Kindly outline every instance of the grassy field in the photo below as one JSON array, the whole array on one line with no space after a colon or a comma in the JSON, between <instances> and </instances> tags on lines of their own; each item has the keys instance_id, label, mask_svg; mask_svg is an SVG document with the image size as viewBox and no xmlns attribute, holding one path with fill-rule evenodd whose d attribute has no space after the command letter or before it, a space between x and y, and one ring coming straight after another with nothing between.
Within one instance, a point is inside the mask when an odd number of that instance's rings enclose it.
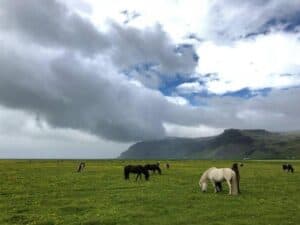
<instances>
[{"instance_id":1,"label":"grassy field","mask_svg":"<svg viewBox=\"0 0 300 225\"><path fill-rule=\"evenodd\" d=\"M241 188L242 194L238 196L228 196L228 189L224 183L225 190L221 193L215 194L210 185L207 193L200 192L198 184L200 174L207 168L212 166L223 167L231 167L232 161L170 161L171 168L169 170L163 169L163 175L152 175L149 182L143 180L135 182L132 176L130 181L124 181L123 176L123 166L127 164L142 164L147 161L86 161L86 170L82 173L75 172L79 161L0 160L0 224L91 224L112 225L117 224L124 225L163 224L174 225L211 224L215 225L224 224L229 225L236 224L277 225L300 224L300 161L292 162L296 169L294 174L284 173L281 169L281 161L246 161L240 171L241 175Z\"/></svg>"}]
</instances>

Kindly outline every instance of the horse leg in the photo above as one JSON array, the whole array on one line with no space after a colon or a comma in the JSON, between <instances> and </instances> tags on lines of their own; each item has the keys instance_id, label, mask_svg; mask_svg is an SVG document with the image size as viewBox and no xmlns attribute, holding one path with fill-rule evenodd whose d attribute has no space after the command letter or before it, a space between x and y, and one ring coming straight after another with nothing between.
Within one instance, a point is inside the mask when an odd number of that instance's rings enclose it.
<instances>
[{"instance_id":1,"label":"horse leg","mask_svg":"<svg viewBox=\"0 0 300 225\"><path fill-rule=\"evenodd\" d=\"M214 188L216 194L218 192L217 187L214 181L211 181Z\"/></svg>"},{"instance_id":2,"label":"horse leg","mask_svg":"<svg viewBox=\"0 0 300 225\"><path fill-rule=\"evenodd\" d=\"M233 194L232 193L232 186L230 180L226 179L227 185L228 183L229 191L229 195Z\"/></svg>"},{"instance_id":3,"label":"horse leg","mask_svg":"<svg viewBox=\"0 0 300 225\"><path fill-rule=\"evenodd\" d=\"M139 172L136 177L135 181L137 181L137 180L140 175Z\"/></svg>"},{"instance_id":4,"label":"horse leg","mask_svg":"<svg viewBox=\"0 0 300 225\"><path fill-rule=\"evenodd\" d=\"M222 183L220 182L215 182L215 184L217 192L221 192L222 190Z\"/></svg>"}]
</instances>

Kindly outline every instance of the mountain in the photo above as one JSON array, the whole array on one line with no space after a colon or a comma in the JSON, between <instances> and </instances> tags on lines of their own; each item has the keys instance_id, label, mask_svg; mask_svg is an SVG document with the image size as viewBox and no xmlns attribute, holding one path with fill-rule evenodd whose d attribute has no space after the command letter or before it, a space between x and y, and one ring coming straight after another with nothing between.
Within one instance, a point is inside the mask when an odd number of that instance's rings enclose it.
<instances>
[{"instance_id":1,"label":"mountain","mask_svg":"<svg viewBox=\"0 0 300 225\"><path fill-rule=\"evenodd\" d=\"M120 155L120 158L127 159L242 159L246 158L257 159L282 159L291 158L300 159L300 132L287 132L283 133L275 132L271 132L264 130L249 130L227 129L221 134L216 136L201 138L168 138L160 140L147 141L139 142L133 145Z\"/></svg>"}]
</instances>

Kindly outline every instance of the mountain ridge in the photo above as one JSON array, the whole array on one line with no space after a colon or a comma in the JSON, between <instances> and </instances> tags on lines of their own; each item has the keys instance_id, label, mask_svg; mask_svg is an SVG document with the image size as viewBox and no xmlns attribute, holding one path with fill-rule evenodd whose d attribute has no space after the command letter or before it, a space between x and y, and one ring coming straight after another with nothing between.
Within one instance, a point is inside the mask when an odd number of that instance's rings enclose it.
<instances>
[{"instance_id":1,"label":"mountain ridge","mask_svg":"<svg viewBox=\"0 0 300 225\"><path fill-rule=\"evenodd\" d=\"M287 132L272 132L261 129L247 129L243 130L237 129L227 129L222 133L217 136L193 138L169 137L161 140L143 141L134 144L121 154L119 158L126 159L242 159L246 158L257 159L273 159L300 158L300 132L295 132L291 133Z\"/></svg>"}]
</instances>

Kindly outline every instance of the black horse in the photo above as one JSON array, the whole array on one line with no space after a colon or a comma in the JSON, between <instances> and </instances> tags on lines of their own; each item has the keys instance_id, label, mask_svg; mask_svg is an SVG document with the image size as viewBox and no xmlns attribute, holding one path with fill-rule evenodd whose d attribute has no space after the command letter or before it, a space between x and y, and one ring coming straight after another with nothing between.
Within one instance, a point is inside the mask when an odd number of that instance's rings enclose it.
<instances>
[{"instance_id":1,"label":"black horse","mask_svg":"<svg viewBox=\"0 0 300 225\"><path fill-rule=\"evenodd\" d=\"M292 165L290 164L283 164L282 167L283 170L288 172L292 172L293 174L294 170L294 169Z\"/></svg>"},{"instance_id":2,"label":"black horse","mask_svg":"<svg viewBox=\"0 0 300 225\"><path fill-rule=\"evenodd\" d=\"M161 170L159 166L159 163L155 164L147 164L144 166L147 170L151 170L154 174L157 170L158 172L161 176Z\"/></svg>"},{"instance_id":3,"label":"black horse","mask_svg":"<svg viewBox=\"0 0 300 225\"><path fill-rule=\"evenodd\" d=\"M126 180L129 179L129 175L130 173L134 173L137 174L136 179L135 178L136 182L139 177L141 179L143 173L146 181L147 180L149 179L149 173L148 168L147 170L144 166L140 165L128 165L124 167L124 176Z\"/></svg>"}]
</instances>

